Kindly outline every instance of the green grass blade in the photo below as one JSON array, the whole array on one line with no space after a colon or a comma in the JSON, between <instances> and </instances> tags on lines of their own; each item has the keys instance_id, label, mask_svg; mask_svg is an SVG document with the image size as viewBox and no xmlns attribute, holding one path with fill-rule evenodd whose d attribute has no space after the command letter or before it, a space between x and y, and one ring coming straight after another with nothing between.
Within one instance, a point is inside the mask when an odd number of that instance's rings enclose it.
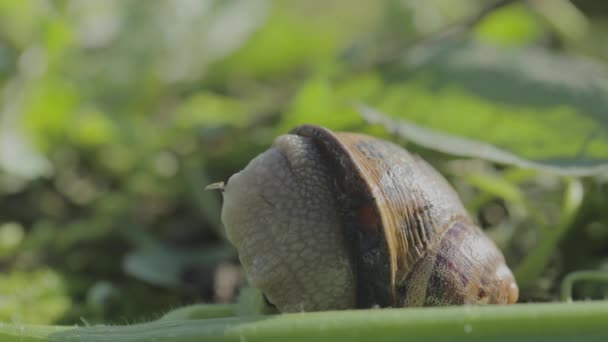
<instances>
[{"instance_id":1,"label":"green grass blade","mask_svg":"<svg viewBox=\"0 0 608 342\"><path fill-rule=\"evenodd\" d=\"M559 242L571 227L583 203L584 195L584 188L580 179L574 178L568 178L562 205L562 214L556 226L545 230L545 234L539 243L514 270L515 277L521 290L533 286L548 263Z\"/></svg>"},{"instance_id":2,"label":"green grass blade","mask_svg":"<svg viewBox=\"0 0 608 342\"><path fill-rule=\"evenodd\" d=\"M360 310L223 318L201 320L159 321L128 326L103 326L76 328L57 332L51 327L39 331L40 327L21 327L22 335L15 335L16 326L0 326L0 340L10 342L15 341L110 342L124 342L255 341L375 341L498 341L608 341L608 301L590 302L530 304L500 306Z\"/></svg>"},{"instance_id":3,"label":"green grass blade","mask_svg":"<svg viewBox=\"0 0 608 342\"><path fill-rule=\"evenodd\" d=\"M590 271L579 271L573 272L569 274L562 280L561 287L561 297L563 301L572 301L572 291L575 283L581 281L588 281L600 283L604 283L608 285L608 271L598 271L592 270Z\"/></svg>"}]
</instances>

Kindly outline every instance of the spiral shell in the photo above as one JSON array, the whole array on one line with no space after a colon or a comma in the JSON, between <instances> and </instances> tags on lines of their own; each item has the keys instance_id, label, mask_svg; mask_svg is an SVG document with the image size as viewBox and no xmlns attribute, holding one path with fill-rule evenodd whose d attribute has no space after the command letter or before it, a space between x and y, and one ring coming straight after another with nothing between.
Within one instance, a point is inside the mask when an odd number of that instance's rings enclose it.
<instances>
[{"instance_id":1,"label":"spiral shell","mask_svg":"<svg viewBox=\"0 0 608 342\"><path fill-rule=\"evenodd\" d=\"M373 306L388 307L496 303L514 303L518 295L517 285L499 249L471 220L455 192L443 177L423 160L390 142L361 134L331 131L317 126L306 125L297 127L288 134L277 138L272 148L257 157L242 171L232 176L225 187L222 217L228 239L237 247L241 261L250 280L282 311L309 311Z\"/></svg>"}]
</instances>

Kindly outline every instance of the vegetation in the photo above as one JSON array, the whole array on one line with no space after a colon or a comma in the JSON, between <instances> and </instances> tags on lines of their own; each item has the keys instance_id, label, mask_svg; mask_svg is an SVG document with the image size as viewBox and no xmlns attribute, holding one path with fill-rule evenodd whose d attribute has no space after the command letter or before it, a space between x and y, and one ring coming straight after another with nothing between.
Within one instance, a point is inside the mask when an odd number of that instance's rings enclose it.
<instances>
[{"instance_id":1,"label":"vegetation","mask_svg":"<svg viewBox=\"0 0 608 342\"><path fill-rule=\"evenodd\" d=\"M146 1L4 0L0 2L0 313L0 336L45 341L61 330L67 325L136 325L120 328L91 328L89 336L79 329L69 338L96 341L95 336L151 331L123 341L142 341L182 332L192 340L230 329L227 339L261 331L260 340L278 332L275 324L306 339L328 331L364 331L373 335L383 325L364 325L365 316L359 312L291 315L265 322L255 298L234 304L246 283L233 248L222 237L220 193L202 190L210 183L225 180L271 144L274 137L301 123L313 123L334 129L365 132L396 141L430 161L455 186L470 212L504 252L521 286L521 302L556 302L562 300L602 300L608 298L608 72L608 4L603 1L563 0L354 1L323 0L205 0ZM422 310L376 310L374 316L394 328L400 319L420 318L386 333L387 340L407 330L425 334L434 318L455 325L465 309L487 317L489 336L529 319L549 315L538 325L548 340L566 339L576 326L562 324L567 319L581 323L577 336L607 338L600 324L608 319L608 303L522 305L501 312L501 308L461 308ZM196 303L216 304L179 309L162 316L172 309ZM235 317L201 322L190 320L223 316ZM512 333L529 336L528 325Z\"/></svg>"}]
</instances>

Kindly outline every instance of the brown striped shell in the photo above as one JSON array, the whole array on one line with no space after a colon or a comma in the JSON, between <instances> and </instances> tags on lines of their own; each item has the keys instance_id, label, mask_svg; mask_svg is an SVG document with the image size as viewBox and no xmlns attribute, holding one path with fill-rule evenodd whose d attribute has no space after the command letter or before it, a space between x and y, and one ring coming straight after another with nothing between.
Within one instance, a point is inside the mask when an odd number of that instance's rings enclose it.
<instances>
[{"instance_id":1,"label":"brown striped shell","mask_svg":"<svg viewBox=\"0 0 608 342\"><path fill-rule=\"evenodd\" d=\"M333 132L319 126L303 125L276 139L272 148L256 158L242 171L231 177L224 189L222 216L228 239L237 247L241 261L250 281L264 292L270 301L282 311L307 311L379 306L386 307L495 303L514 303L517 299L517 285L501 253L491 240L472 222L454 190L429 164L398 146L386 141L357 133Z\"/></svg>"}]
</instances>

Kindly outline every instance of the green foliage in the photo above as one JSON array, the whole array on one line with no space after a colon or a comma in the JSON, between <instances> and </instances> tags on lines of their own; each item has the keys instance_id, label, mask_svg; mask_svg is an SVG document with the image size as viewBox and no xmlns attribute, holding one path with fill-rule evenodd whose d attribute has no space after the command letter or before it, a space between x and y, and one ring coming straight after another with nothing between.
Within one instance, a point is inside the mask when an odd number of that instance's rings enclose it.
<instances>
[{"instance_id":1,"label":"green foliage","mask_svg":"<svg viewBox=\"0 0 608 342\"><path fill-rule=\"evenodd\" d=\"M486 41L503 45L514 46L519 46L532 43L542 35L543 27L537 20L533 14L522 4L516 4L490 15L481 22L474 30L474 36L481 41Z\"/></svg>"},{"instance_id":2,"label":"green foliage","mask_svg":"<svg viewBox=\"0 0 608 342\"><path fill-rule=\"evenodd\" d=\"M0 320L4 322L22 323L27 322L32 322L51 323L60 317L71 306L71 301L67 293L66 286L60 275L53 271L48 269L40 269L30 272L14 271L0 275L1 293L6 294L10 294L10 296L4 295L2 305L0 309Z\"/></svg>"},{"instance_id":3,"label":"green foliage","mask_svg":"<svg viewBox=\"0 0 608 342\"><path fill-rule=\"evenodd\" d=\"M467 144L460 147L439 139L439 135L416 138L405 133L405 137L425 146L456 154L476 156L503 163L525 164L513 160L522 157L555 169L578 170L582 173L604 171L608 165L608 131L603 110L608 107L606 100L608 89L608 70L602 65L536 50L499 49L485 45L465 43L453 45L444 41L440 46L423 47L409 55L408 72L402 82L399 78L386 91L378 106L388 112L438 131L487 142L515 156L511 157L503 156L503 152L486 152L489 148ZM386 121L385 126L398 127L398 122Z\"/></svg>"},{"instance_id":4,"label":"green foliage","mask_svg":"<svg viewBox=\"0 0 608 342\"><path fill-rule=\"evenodd\" d=\"M187 309L168 316L173 320L221 315L261 313L262 298L245 290L238 299L248 305L232 306L245 282L236 255L223 238L220 216L221 193L202 190L210 183L225 180L273 142L273 138L304 122L341 130L359 131L401 142L437 167L455 186L472 215L504 251L522 285L521 301L556 301L560 298L559 282L570 272L584 270L605 271L608 266L608 178L605 171L608 160L608 76L605 63L608 8L602 2L552 1L505 2L488 10L489 1L344 1L333 0L85 1L0 1L0 283L0 321L27 323L129 323L156 319L171 308L194 303L221 303L198 316ZM608 287L592 280L574 286L571 299L607 299ZM555 173L587 174L585 179L563 179Z\"/></svg>"}]
</instances>

